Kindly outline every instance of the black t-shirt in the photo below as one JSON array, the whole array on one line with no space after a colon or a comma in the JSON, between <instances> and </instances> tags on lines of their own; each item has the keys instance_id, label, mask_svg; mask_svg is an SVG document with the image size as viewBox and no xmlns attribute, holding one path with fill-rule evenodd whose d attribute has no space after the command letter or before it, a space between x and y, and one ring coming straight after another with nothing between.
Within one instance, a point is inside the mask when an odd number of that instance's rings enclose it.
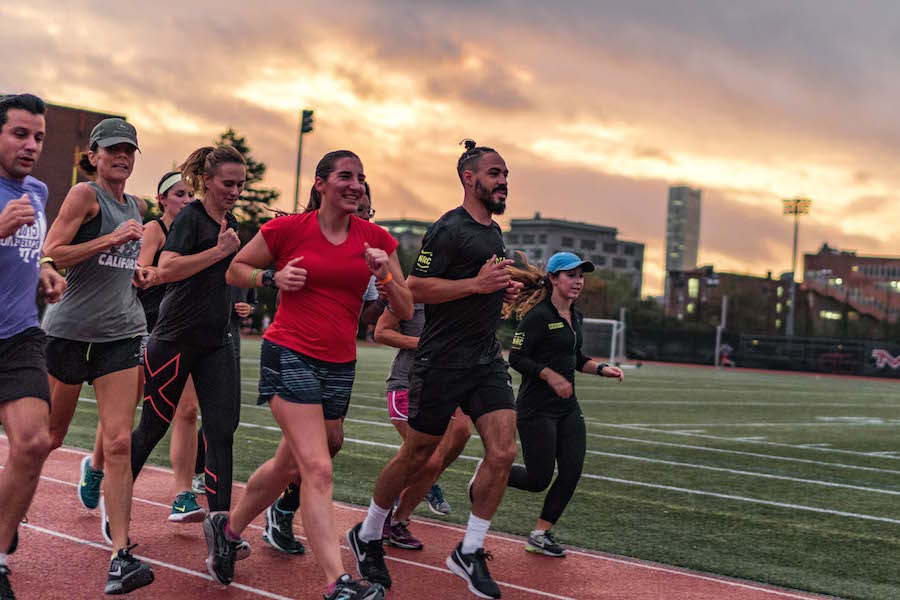
<instances>
[{"instance_id":1,"label":"black t-shirt","mask_svg":"<svg viewBox=\"0 0 900 600\"><path fill-rule=\"evenodd\" d=\"M457 368L489 363L501 357L501 348L496 336L501 320L504 289L491 294L475 294L445 303L425 305L426 322L418 346L415 361L435 368ZM411 275L422 278L433 277L450 280L460 280L475 277L488 259L494 254L500 259L506 258L500 226L493 222L488 227L475 221L464 208L460 206L444 215L428 229L424 237L421 250Z\"/></svg>"},{"instance_id":2,"label":"black t-shirt","mask_svg":"<svg viewBox=\"0 0 900 600\"><path fill-rule=\"evenodd\" d=\"M514 336L509 357L510 366L523 375L517 398L517 414L524 418L538 412L551 415L567 413L577 401L573 388L573 395L567 399L560 398L538 374L547 367L563 376L574 385L575 371L582 369L589 359L582 354L582 313L572 307L571 326L562 317L548 296L545 300L536 305L523 317Z\"/></svg>"},{"instance_id":3,"label":"black t-shirt","mask_svg":"<svg viewBox=\"0 0 900 600\"><path fill-rule=\"evenodd\" d=\"M187 341L193 345L208 346L219 346L225 344L232 307L230 286L226 283L225 274L236 252L193 275L181 281L169 283L160 307L159 318L152 333L152 337L167 341ZM196 254L217 246L221 224L208 215L200 200L195 200L181 210L173 223L162 252L175 252L183 256ZM229 228L237 230L237 222L233 215L226 213Z\"/></svg>"}]
</instances>

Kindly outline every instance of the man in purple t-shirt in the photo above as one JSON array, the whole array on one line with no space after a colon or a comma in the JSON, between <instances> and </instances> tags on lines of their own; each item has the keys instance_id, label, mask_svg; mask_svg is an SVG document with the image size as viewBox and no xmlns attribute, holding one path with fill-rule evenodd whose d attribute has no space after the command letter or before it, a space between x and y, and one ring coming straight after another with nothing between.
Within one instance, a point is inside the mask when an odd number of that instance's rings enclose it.
<instances>
[{"instance_id":1,"label":"man in purple t-shirt","mask_svg":"<svg viewBox=\"0 0 900 600\"><path fill-rule=\"evenodd\" d=\"M47 302L58 302L65 289L65 279L54 270L51 260L41 258L41 248L47 228L44 210L48 195L46 185L29 175L41 153L45 132L45 106L42 100L31 95L0 96L0 306L4 307L0 315L0 420L8 438L9 456L0 474L0 597L13 598L6 561L18 544L17 528L32 500L43 464L50 450L49 421L50 395L44 355L44 335L38 324L35 292L39 285Z\"/></svg>"}]
</instances>

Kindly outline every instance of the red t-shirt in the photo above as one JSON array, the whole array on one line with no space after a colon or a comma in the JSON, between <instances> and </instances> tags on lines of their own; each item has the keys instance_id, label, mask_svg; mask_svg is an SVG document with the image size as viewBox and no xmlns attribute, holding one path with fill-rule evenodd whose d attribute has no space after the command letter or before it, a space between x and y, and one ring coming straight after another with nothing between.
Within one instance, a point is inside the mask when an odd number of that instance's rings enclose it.
<instances>
[{"instance_id":1,"label":"red t-shirt","mask_svg":"<svg viewBox=\"0 0 900 600\"><path fill-rule=\"evenodd\" d=\"M317 218L318 210L307 213L279 217L264 224L260 230L279 271L291 260L303 256L303 261L298 265L307 270L307 278L304 287L296 292L283 293L272 324L265 332L264 339L316 359L337 363L349 362L356 359L356 336L363 296L371 276L364 257L366 241L372 248L380 248L390 255L398 247L398 242L383 228L351 215L348 237L342 244L334 245L326 239L319 226Z\"/></svg>"}]
</instances>

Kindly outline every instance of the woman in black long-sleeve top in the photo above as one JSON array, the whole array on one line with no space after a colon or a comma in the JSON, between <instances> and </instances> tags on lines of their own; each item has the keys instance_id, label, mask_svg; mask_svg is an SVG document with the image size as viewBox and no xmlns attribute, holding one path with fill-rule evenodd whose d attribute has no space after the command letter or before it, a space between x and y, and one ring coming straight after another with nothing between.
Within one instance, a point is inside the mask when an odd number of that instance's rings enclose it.
<instances>
[{"instance_id":1,"label":"woman in black long-sleeve top","mask_svg":"<svg viewBox=\"0 0 900 600\"><path fill-rule=\"evenodd\" d=\"M571 253L555 253L548 262L546 275L526 262L524 269L511 268L513 279L523 282L524 287L505 315L515 313L520 322L514 337L509 358L510 366L523 374L517 400L517 424L526 466L513 465L508 486L532 492L544 491L550 484L556 463L559 474L547 493L540 517L526 544L526 551L557 557L565 556L566 550L554 540L551 530L572 497L581 475L586 451L586 432L584 418L574 392L575 371L623 380L623 373L619 368L600 363L582 355L582 313L574 308L573 303L583 289L584 273L594 271L594 265Z\"/></svg>"}]
</instances>

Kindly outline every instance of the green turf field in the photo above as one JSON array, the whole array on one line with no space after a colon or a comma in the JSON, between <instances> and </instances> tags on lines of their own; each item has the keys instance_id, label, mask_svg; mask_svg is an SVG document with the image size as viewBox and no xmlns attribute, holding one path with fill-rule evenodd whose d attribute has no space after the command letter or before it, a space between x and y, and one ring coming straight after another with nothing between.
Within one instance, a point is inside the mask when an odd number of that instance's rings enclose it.
<instances>
[{"instance_id":1,"label":"green turf field","mask_svg":"<svg viewBox=\"0 0 900 600\"><path fill-rule=\"evenodd\" d=\"M555 530L562 543L847 598L900 599L900 383L887 381L866 381L655 366L626 370L625 384L581 375L575 384L588 425L588 451L582 483ZM393 352L390 348L360 347L356 383L345 429L345 446L335 461L335 499L367 505L377 475L400 441L389 421L384 396L384 380ZM235 479L245 480L260 463L272 456L280 435L267 407L255 407L259 340L243 340L243 422L235 437ZM465 489L482 447L474 435L463 455L440 480L454 512L446 519L464 524L469 508ZM533 527L544 496L508 490L491 528L524 535ZM97 419L95 404L81 402L66 443L85 448L92 446ZM168 466L168 436L150 460ZM82 397L93 398L92 389L85 387ZM432 515L420 506L420 515Z\"/></svg>"}]
</instances>

